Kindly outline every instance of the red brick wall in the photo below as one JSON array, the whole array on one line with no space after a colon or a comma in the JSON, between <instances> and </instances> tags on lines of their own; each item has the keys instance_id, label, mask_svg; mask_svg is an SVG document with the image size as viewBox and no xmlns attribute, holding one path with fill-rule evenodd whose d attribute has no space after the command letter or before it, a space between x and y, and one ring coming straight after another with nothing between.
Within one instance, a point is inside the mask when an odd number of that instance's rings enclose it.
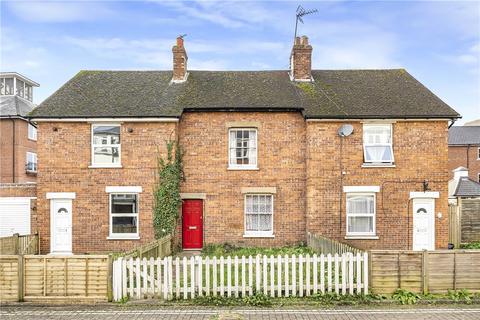
<instances>
[{"instance_id":1,"label":"red brick wall","mask_svg":"<svg viewBox=\"0 0 480 320\"><path fill-rule=\"evenodd\" d=\"M36 176L31 174L27 174L25 168L27 151L35 152L36 148L36 141L28 140L28 122L24 120L20 119L0 119L0 183L11 183L36 182ZM15 176L13 172L13 129L15 126ZM16 125L12 125L14 121Z\"/></svg>"},{"instance_id":2,"label":"red brick wall","mask_svg":"<svg viewBox=\"0 0 480 320\"><path fill-rule=\"evenodd\" d=\"M398 122L393 124L396 168L363 168L362 123L353 121L355 132L344 139L342 148L336 131L345 122L306 122L299 113L184 113L178 125L179 140L185 151L184 160L185 179L181 188L182 193L205 193L204 230L206 243L219 243L228 242L238 245L276 246L305 241L306 230L366 248L391 249L410 249L412 245L412 211L409 191L422 191L422 180L429 180L431 190L441 192L434 211L443 213L442 219L436 218L436 248L447 247L447 183L448 179L447 122ZM176 137L176 123L123 123L121 129L123 169L90 169L90 123L40 123L39 142L38 222L42 241L42 252L49 252L49 201L45 197L47 192L76 192L76 198L73 202L73 251L77 253L126 250L153 239L152 216L152 190L156 165L157 146L165 154L165 140ZM341 185L374 185L382 188L377 195L377 228L378 240L345 240L345 195L342 191ZM106 186L142 186L144 191L140 195L140 240L107 240L109 225L108 194L104 191ZM274 238L244 238L244 196L241 192L241 187L276 187L274 198ZM228 171L228 123L240 121L258 124L258 171ZM345 174L340 185L340 162ZM342 210L341 225L339 213L340 193Z\"/></svg>"},{"instance_id":3,"label":"red brick wall","mask_svg":"<svg viewBox=\"0 0 480 320\"><path fill-rule=\"evenodd\" d=\"M179 128L180 141L185 150L184 163L185 181L181 188L184 193L207 193L207 198L204 205L204 231L206 243L221 243L228 242L233 244L250 246L254 245L275 246L306 241L305 232L305 121L299 113L215 113L185 113L182 117ZM244 238L244 196L241 192L241 187L275 187L273 220L275 238ZM227 123L236 121L257 122L258 156L258 170L228 170L228 128Z\"/></svg>"},{"instance_id":4,"label":"red brick wall","mask_svg":"<svg viewBox=\"0 0 480 320\"><path fill-rule=\"evenodd\" d=\"M157 148L163 156L166 152L165 141L175 137L176 123L123 123L121 127L121 160L123 168L87 168L91 163L91 125L87 123L50 123L40 122L38 143L39 145L38 206L41 246L42 253L48 253L50 249L50 200L46 199L46 192L76 192L76 198L72 201L73 225L73 253L117 251L127 250L153 239L152 216L153 197L152 193L157 165ZM143 186L143 191L139 197L139 222L140 240L107 240L109 233L109 196L105 191L105 186ZM127 132L130 127L134 132Z\"/></svg>"},{"instance_id":5,"label":"red brick wall","mask_svg":"<svg viewBox=\"0 0 480 320\"><path fill-rule=\"evenodd\" d=\"M479 178L478 177L480 173L480 159L478 159L478 149L480 145L474 145L470 146L448 146L449 164L449 170L450 178L453 178L452 170L462 166L469 170L469 177L473 180L478 182Z\"/></svg>"},{"instance_id":6,"label":"red brick wall","mask_svg":"<svg viewBox=\"0 0 480 320\"><path fill-rule=\"evenodd\" d=\"M430 180L430 190L440 192L440 199L436 199L436 213L442 212L442 219L436 218L436 248L445 248L448 242L447 195L448 174L447 169L447 122L398 122L393 124L393 145L396 168L363 168L362 123L353 121L354 131L351 136L343 138L343 148L340 148L341 140L336 131L345 122L307 122L307 229L312 232L326 236L361 248L392 249L412 249L412 206L409 200L409 191L423 191L422 184L423 179ZM380 191L376 196L376 220L378 240L345 240L346 202L342 186L380 186ZM341 205L342 215L339 214L340 196L342 196ZM341 171L345 172L341 183Z\"/></svg>"}]
</instances>

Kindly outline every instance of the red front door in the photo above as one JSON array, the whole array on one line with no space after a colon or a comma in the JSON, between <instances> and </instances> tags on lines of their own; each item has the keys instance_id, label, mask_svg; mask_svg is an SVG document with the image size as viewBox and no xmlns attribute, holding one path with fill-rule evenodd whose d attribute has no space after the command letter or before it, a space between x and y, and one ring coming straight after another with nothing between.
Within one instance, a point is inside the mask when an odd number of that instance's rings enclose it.
<instances>
[{"instance_id":1,"label":"red front door","mask_svg":"<svg viewBox=\"0 0 480 320\"><path fill-rule=\"evenodd\" d=\"M183 249L201 249L203 242L203 200L184 200L182 208L182 237Z\"/></svg>"}]
</instances>

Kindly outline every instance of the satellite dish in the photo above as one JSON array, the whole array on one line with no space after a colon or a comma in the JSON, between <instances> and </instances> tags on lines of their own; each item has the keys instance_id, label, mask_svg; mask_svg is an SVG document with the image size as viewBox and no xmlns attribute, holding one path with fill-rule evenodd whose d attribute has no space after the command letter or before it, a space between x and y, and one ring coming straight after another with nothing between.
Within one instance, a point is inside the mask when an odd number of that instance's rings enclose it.
<instances>
[{"instance_id":1,"label":"satellite dish","mask_svg":"<svg viewBox=\"0 0 480 320\"><path fill-rule=\"evenodd\" d=\"M338 135L341 137L345 137L351 135L353 131L353 126L349 124L345 124L340 127L338 131Z\"/></svg>"}]
</instances>

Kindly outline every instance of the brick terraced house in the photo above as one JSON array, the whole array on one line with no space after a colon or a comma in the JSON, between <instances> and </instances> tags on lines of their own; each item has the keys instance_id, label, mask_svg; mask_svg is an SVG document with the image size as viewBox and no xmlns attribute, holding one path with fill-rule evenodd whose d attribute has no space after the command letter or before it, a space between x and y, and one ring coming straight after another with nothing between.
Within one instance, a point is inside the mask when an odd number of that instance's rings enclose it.
<instances>
[{"instance_id":1,"label":"brick terraced house","mask_svg":"<svg viewBox=\"0 0 480 320\"><path fill-rule=\"evenodd\" d=\"M307 37L296 38L292 49L290 70L268 71L187 71L187 52L181 37L173 48L173 71L109 71L81 71L30 114L38 124L38 217L42 252L63 253L101 252L126 250L153 239L152 212L157 153L166 154L165 140L177 139L185 151L184 160L185 179L181 187L183 201L180 239L184 249L197 249L208 243L233 243L237 245L279 246L305 241L308 231L363 248L394 249L424 249L446 248L448 240L447 202L448 194L448 125L460 116L404 70L311 70L312 49Z\"/></svg>"}]
</instances>

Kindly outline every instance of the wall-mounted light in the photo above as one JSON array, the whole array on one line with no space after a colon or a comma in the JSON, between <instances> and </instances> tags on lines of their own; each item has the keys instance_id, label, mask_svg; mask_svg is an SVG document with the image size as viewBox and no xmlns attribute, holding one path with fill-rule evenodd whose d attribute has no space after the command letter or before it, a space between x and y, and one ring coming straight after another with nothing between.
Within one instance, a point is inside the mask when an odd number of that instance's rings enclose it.
<instances>
[{"instance_id":1,"label":"wall-mounted light","mask_svg":"<svg viewBox=\"0 0 480 320\"><path fill-rule=\"evenodd\" d=\"M56 132L58 131L58 128L57 127L53 127L53 131Z\"/></svg>"},{"instance_id":2,"label":"wall-mounted light","mask_svg":"<svg viewBox=\"0 0 480 320\"><path fill-rule=\"evenodd\" d=\"M128 130L128 133L132 133L134 131L133 128L128 128L127 132Z\"/></svg>"}]
</instances>

